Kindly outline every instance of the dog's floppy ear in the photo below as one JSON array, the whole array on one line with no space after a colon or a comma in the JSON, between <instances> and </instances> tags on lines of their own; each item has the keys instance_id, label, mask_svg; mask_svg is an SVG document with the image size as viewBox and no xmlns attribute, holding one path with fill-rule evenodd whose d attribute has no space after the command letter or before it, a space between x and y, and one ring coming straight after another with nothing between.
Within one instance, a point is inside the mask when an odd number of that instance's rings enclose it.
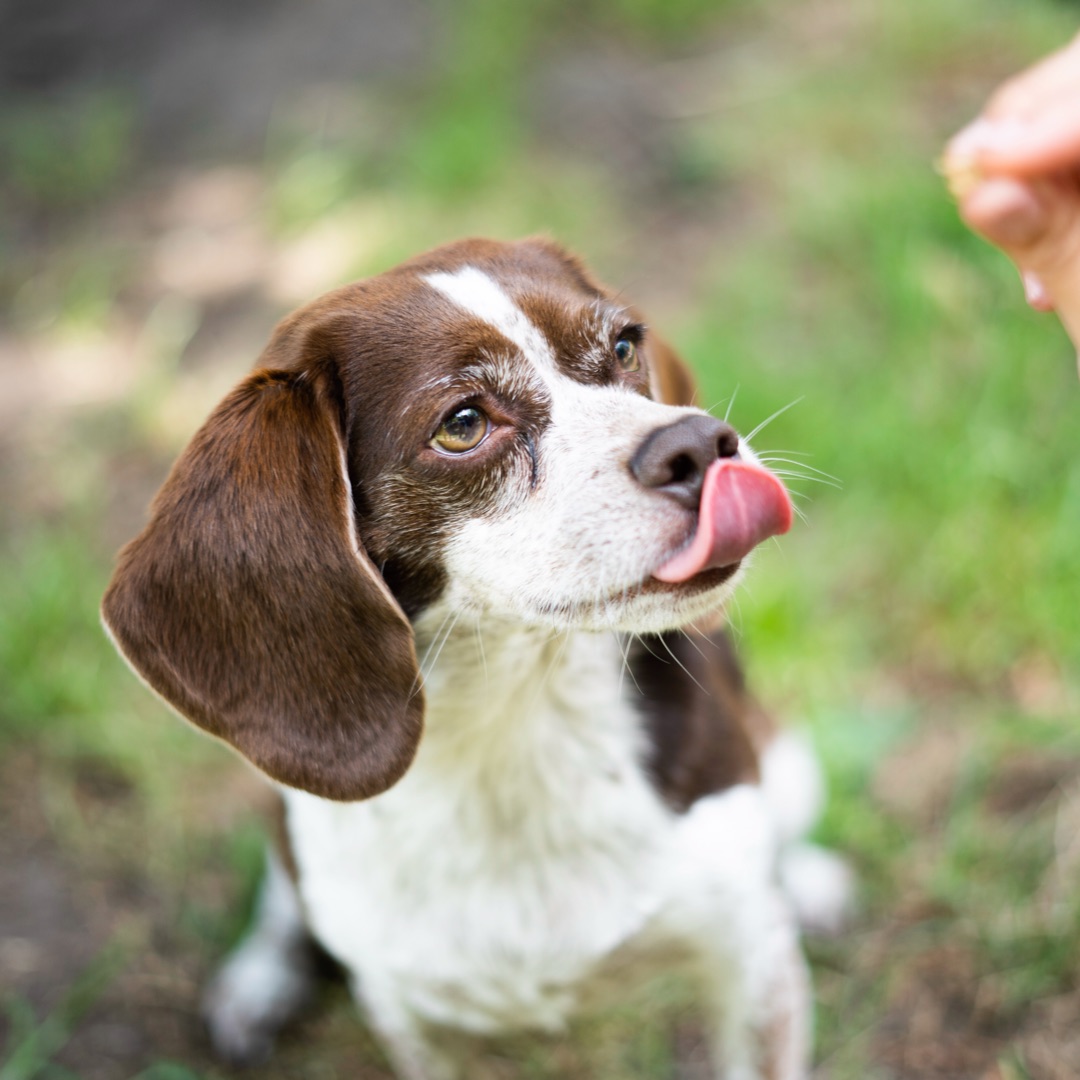
<instances>
[{"instance_id":1,"label":"dog's floppy ear","mask_svg":"<svg viewBox=\"0 0 1080 1080\"><path fill-rule=\"evenodd\" d=\"M423 704L411 625L358 541L344 450L343 394L333 358L318 355L309 363L256 370L224 399L181 456L153 504L150 523L122 552L103 603L103 619L123 655L154 690L193 723L229 743L274 780L333 800L355 800L378 794L399 779L412 761L422 730ZM268 350L264 357L277 362L281 351Z\"/></svg>"},{"instance_id":2,"label":"dog's floppy ear","mask_svg":"<svg viewBox=\"0 0 1080 1080\"><path fill-rule=\"evenodd\" d=\"M697 404L696 382L690 369L664 340L650 333L647 344L647 361L649 366L650 388L653 398L666 404L688 406Z\"/></svg>"}]
</instances>

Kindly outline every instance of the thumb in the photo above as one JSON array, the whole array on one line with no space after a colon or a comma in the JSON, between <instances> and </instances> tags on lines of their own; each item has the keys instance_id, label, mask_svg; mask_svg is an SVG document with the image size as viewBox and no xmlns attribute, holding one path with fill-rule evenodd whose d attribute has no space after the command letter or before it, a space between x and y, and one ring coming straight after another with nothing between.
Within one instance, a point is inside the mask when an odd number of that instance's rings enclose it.
<instances>
[{"instance_id":1,"label":"thumb","mask_svg":"<svg viewBox=\"0 0 1080 1080\"><path fill-rule=\"evenodd\" d=\"M967 225L1025 265L1051 240L1051 211L1034 184L1009 177L995 176L983 180L972 187L960 200L959 210Z\"/></svg>"},{"instance_id":2,"label":"thumb","mask_svg":"<svg viewBox=\"0 0 1080 1080\"><path fill-rule=\"evenodd\" d=\"M1080 200L1070 183L1060 178L1025 180L1005 176L994 175L982 179L963 194L959 201L959 213L970 227L1001 248L1023 269L1037 273L1045 279L1057 278L1067 271L1070 278L1077 276L1076 262L1080 257Z\"/></svg>"}]
</instances>

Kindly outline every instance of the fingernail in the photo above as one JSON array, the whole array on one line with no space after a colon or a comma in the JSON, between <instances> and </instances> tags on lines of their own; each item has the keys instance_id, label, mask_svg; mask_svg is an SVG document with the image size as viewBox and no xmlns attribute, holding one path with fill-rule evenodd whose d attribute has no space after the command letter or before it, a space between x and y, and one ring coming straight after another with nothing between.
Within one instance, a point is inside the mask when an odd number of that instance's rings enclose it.
<instances>
[{"instance_id":1,"label":"fingernail","mask_svg":"<svg viewBox=\"0 0 1080 1080\"><path fill-rule=\"evenodd\" d=\"M990 121L983 118L979 118L959 132L948 141L945 153L947 159L961 161L975 158L980 150L985 146L986 140L995 127Z\"/></svg>"},{"instance_id":2,"label":"fingernail","mask_svg":"<svg viewBox=\"0 0 1080 1080\"><path fill-rule=\"evenodd\" d=\"M983 180L983 173L980 167L980 158L988 139L992 139L993 126L987 119L979 118L949 140L941 157L935 164L936 169L944 177L950 193L956 201L962 203L966 198Z\"/></svg>"},{"instance_id":3,"label":"fingernail","mask_svg":"<svg viewBox=\"0 0 1080 1080\"><path fill-rule=\"evenodd\" d=\"M998 151L1013 148L1024 136L1026 126L1013 120L1004 120L992 121L984 118L980 118L962 130L947 143L946 154L949 159L976 161L987 151Z\"/></svg>"},{"instance_id":4,"label":"fingernail","mask_svg":"<svg viewBox=\"0 0 1080 1080\"><path fill-rule=\"evenodd\" d=\"M1031 271L1023 271L1022 276L1026 302L1034 309L1041 311L1052 311L1054 306L1052 298L1039 277Z\"/></svg>"}]
</instances>

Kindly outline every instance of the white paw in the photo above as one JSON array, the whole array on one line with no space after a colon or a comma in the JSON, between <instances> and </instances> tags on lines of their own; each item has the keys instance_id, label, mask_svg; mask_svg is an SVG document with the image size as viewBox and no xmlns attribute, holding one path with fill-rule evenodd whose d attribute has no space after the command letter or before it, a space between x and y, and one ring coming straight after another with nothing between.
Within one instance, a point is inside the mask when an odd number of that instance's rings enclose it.
<instances>
[{"instance_id":1,"label":"white paw","mask_svg":"<svg viewBox=\"0 0 1080 1080\"><path fill-rule=\"evenodd\" d=\"M825 783L814 748L805 734L797 730L786 730L779 733L766 747L761 762L761 782L781 843L787 843L805 836L818 820L825 804Z\"/></svg>"},{"instance_id":2,"label":"white paw","mask_svg":"<svg viewBox=\"0 0 1080 1080\"><path fill-rule=\"evenodd\" d=\"M203 998L202 1010L216 1054L231 1063L249 1065L264 1062L271 1054L277 1033L311 998L313 978L310 958L304 948L283 948L280 944L253 937L245 941L228 959L208 986Z\"/></svg>"},{"instance_id":3,"label":"white paw","mask_svg":"<svg viewBox=\"0 0 1080 1080\"><path fill-rule=\"evenodd\" d=\"M853 870L843 858L833 852L809 843L791 845L782 851L779 862L779 875L781 886L791 903L800 927L807 931L824 934L837 934L847 926L854 915L856 907L856 877Z\"/></svg>"}]
</instances>

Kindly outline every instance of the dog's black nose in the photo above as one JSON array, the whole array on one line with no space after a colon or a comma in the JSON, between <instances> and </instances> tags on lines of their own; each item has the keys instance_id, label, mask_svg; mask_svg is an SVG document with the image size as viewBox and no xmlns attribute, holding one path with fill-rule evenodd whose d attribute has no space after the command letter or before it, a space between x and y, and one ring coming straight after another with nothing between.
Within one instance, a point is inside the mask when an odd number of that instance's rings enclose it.
<instances>
[{"instance_id":1,"label":"dog's black nose","mask_svg":"<svg viewBox=\"0 0 1080 1080\"><path fill-rule=\"evenodd\" d=\"M687 509L696 509L699 505L704 475L709 466L719 458L734 458L738 456L739 439L734 429L726 423L708 415L693 415L684 417L672 424L655 430L647 436L630 461L631 472L643 486L665 492Z\"/></svg>"}]
</instances>

